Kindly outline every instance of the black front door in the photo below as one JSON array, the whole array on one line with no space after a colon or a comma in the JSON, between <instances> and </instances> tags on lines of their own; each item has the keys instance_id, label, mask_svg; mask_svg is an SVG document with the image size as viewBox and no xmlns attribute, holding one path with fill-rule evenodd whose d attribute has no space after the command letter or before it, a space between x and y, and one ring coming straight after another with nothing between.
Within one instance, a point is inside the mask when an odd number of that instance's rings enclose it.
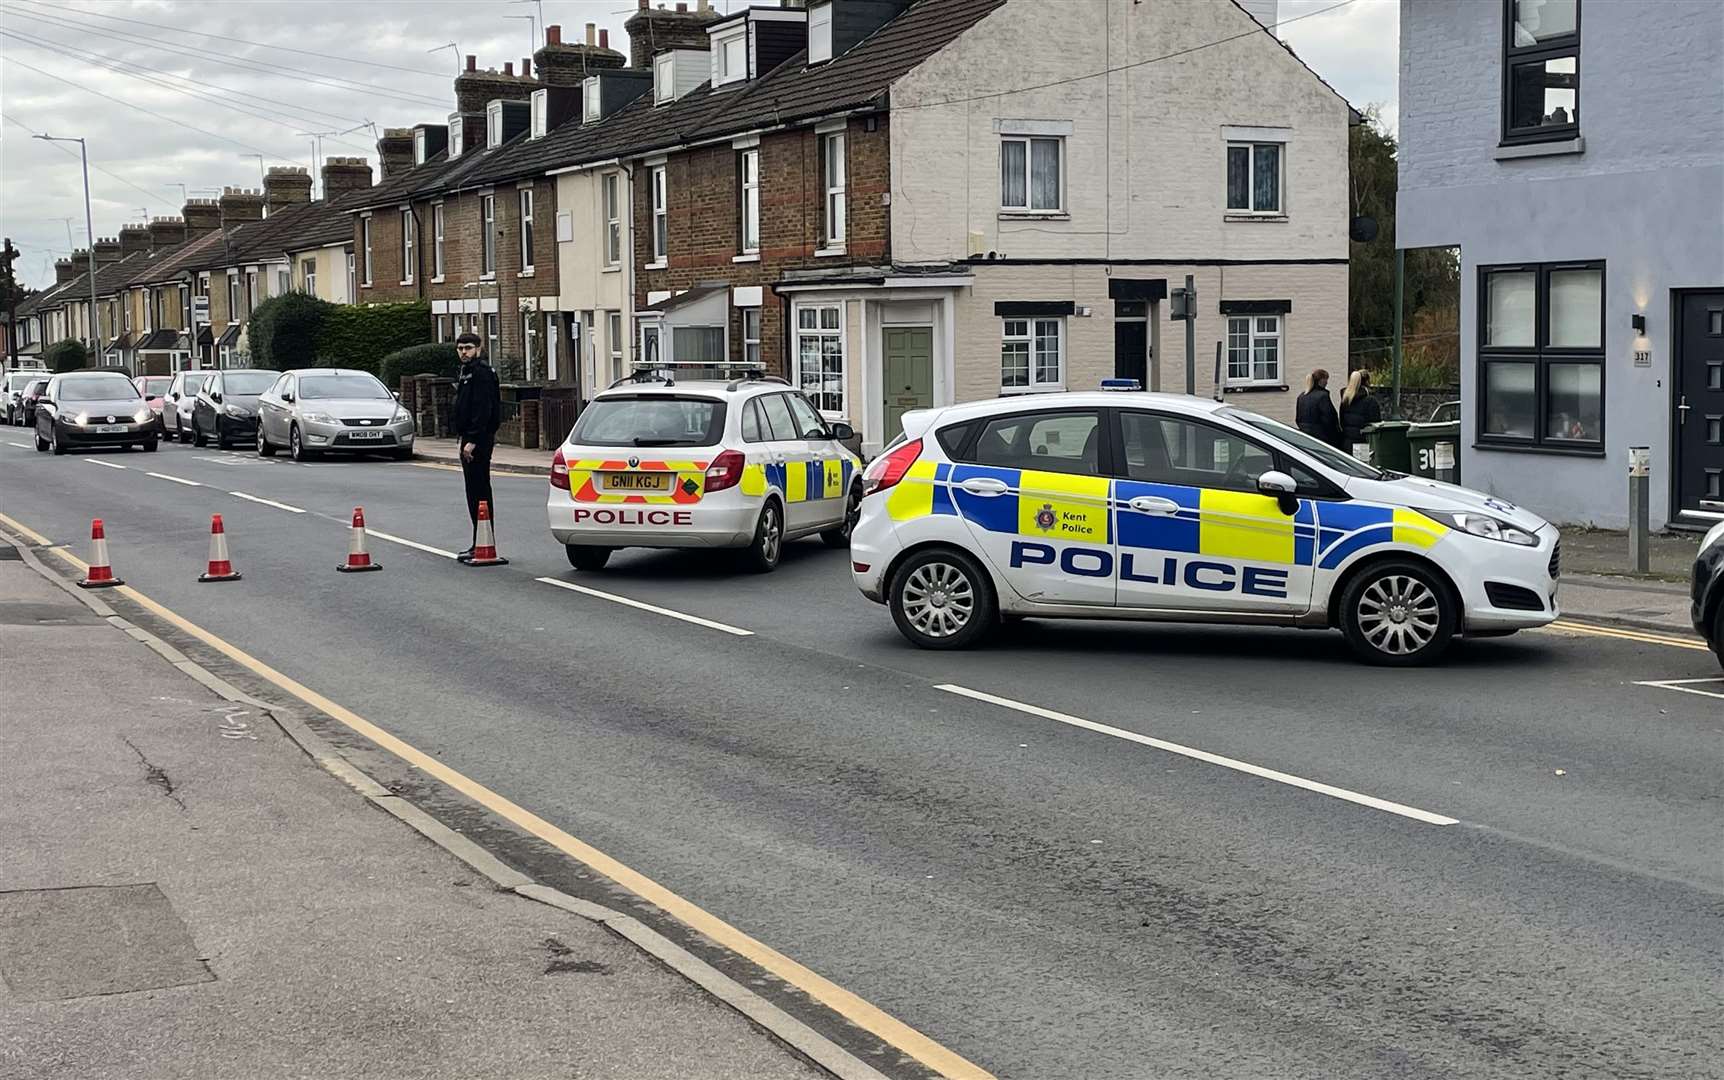
<instances>
[{"instance_id":1,"label":"black front door","mask_svg":"<svg viewBox=\"0 0 1724 1080\"><path fill-rule=\"evenodd\" d=\"M1147 305L1140 302L1119 302L1116 307L1115 332L1115 378L1136 379L1142 389L1149 389L1148 368L1148 324L1146 316Z\"/></svg>"},{"instance_id":2,"label":"black front door","mask_svg":"<svg viewBox=\"0 0 1724 1080\"><path fill-rule=\"evenodd\" d=\"M1724 291L1682 293L1679 305L1675 387L1676 415L1676 494L1678 511L1724 512Z\"/></svg>"}]
</instances>

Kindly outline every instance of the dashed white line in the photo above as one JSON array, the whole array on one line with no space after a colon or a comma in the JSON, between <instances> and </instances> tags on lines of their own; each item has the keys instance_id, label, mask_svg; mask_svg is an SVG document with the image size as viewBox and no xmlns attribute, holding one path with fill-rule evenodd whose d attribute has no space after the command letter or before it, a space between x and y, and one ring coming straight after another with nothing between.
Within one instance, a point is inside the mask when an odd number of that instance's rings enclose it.
<instances>
[{"instance_id":1,"label":"dashed white line","mask_svg":"<svg viewBox=\"0 0 1724 1080\"><path fill-rule=\"evenodd\" d=\"M227 493L233 496L256 503L273 507L285 511L301 515L307 511L297 507L237 491Z\"/></svg>"},{"instance_id":2,"label":"dashed white line","mask_svg":"<svg viewBox=\"0 0 1724 1080\"><path fill-rule=\"evenodd\" d=\"M83 458L86 462L110 468L124 470L129 467L114 463L94 458Z\"/></svg>"},{"instance_id":3,"label":"dashed white line","mask_svg":"<svg viewBox=\"0 0 1724 1080\"><path fill-rule=\"evenodd\" d=\"M171 475L154 472L146 472L146 475L151 477L165 480L188 486L205 486L198 482Z\"/></svg>"},{"instance_id":4,"label":"dashed white line","mask_svg":"<svg viewBox=\"0 0 1724 1080\"><path fill-rule=\"evenodd\" d=\"M1255 765L1245 762L1032 705L952 684L939 684L935 689L1154 748L1405 817L1428 824L1443 826L1458 824L1457 819Z\"/></svg>"},{"instance_id":5,"label":"dashed white line","mask_svg":"<svg viewBox=\"0 0 1724 1080\"><path fill-rule=\"evenodd\" d=\"M560 588L712 629L736 636L754 636L752 631L664 608L619 595L604 592L550 577L538 577L537 581Z\"/></svg>"},{"instance_id":6,"label":"dashed white line","mask_svg":"<svg viewBox=\"0 0 1724 1080\"><path fill-rule=\"evenodd\" d=\"M453 560L457 553L428 545L373 529L367 528L367 535L376 538Z\"/></svg>"},{"instance_id":7,"label":"dashed white line","mask_svg":"<svg viewBox=\"0 0 1724 1080\"><path fill-rule=\"evenodd\" d=\"M25 443L12 442L8 441L8 445L23 449L31 449L30 445Z\"/></svg>"}]
</instances>

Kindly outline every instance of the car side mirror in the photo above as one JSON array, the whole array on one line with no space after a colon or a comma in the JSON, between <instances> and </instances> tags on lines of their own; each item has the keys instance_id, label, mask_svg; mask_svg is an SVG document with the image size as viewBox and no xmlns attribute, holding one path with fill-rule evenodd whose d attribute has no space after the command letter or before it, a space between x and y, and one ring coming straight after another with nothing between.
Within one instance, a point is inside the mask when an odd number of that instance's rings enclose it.
<instances>
[{"instance_id":1,"label":"car side mirror","mask_svg":"<svg viewBox=\"0 0 1724 1080\"><path fill-rule=\"evenodd\" d=\"M1284 513L1290 516L1296 513L1298 506L1296 481L1286 473L1270 469L1257 477L1257 488L1260 493L1277 498L1279 507Z\"/></svg>"},{"instance_id":2,"label":"car side mirror","mask_svg":"<svg viewBox=\"0 0 1724 1080\"><path fill-rule=\"evenodd\" d=\"M855 432L852 426L845 422L837 421L829 425L831 438L838 441L844 441L854 438Z\"/></svg>"},{"instance_id":3,"label":"car side mirror","mask_svg":"<svg viewBox=\"0 0 1724 1080\"><path fill-rule=\"evenodd\" d=\"M218 392L213 392L209 395L211 401L214 403L220 403L222 400L222 395Z\"/></svg>"},{"instance_id":4,"label":"car side mirror","mask_svg":"<svg viewBox=\"0 0 1724 1080\"><path fill-rule=\"evenodd\" d=\"M290 404L294 402L295 398L293 394L289 392L285 392L280 396L283 403Z\"/></svg>"}]
</instances>

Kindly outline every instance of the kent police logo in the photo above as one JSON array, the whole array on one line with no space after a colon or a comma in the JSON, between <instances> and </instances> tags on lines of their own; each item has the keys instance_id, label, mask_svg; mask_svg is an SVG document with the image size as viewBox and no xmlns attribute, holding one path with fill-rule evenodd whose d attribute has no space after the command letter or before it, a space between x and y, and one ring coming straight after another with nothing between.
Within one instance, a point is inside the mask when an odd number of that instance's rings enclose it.
<instances>
[{"instance_id":1,"label":"kent police logo","mask_svg":"<svg viewBox=\"0 0 1724 1080\"><path fill-rule=\"evenodd\" d=\"M1051 531L1057 523L1057 515L1050 504L1045 503L1035 514L1034 523L1037 528L1045 532Z\"/></svg>"}]
</instances>

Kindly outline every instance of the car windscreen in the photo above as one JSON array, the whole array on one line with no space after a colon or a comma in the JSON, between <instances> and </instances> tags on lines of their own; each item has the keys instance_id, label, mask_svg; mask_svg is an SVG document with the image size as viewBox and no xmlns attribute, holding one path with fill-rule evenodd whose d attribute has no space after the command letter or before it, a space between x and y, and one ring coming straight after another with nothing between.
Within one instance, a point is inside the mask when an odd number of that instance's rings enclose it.
<instances>
[{"instance_id":1,"label":"car windscreen","mask_svg":"<svg viewBox=\"0 0 1724 1080\"><path fill-rule=\"evenodd\" d=\"M227 372L224 376L224 390L229 396L257 396L268 390L279 377L278 373L261 371L257 372Z\"/></svg>"},{"instance_id":2,"label":"car windscreen","mask_svg":"<svg viewBox=\"0 0 1724 1080\"><path fill-rule=\"evenodd\" d=\"M606 397L594 401L582 412L570 439L577 445L654 447L663 446L707 446L719 443L724 429L725 405L722 401L696 396L643 395Z\"/></svg>"},{"instance_id":3,"label":"car windscreen","mask_svg":"<svg viewBox=\"0 0 1724 1080\"><path fill-rule=\"evenodd\" d=\"M62 379L59 391L59 401L70 401L123 400L140 398L139 393L130 381L122 375Z\"/></svg>"},{"instance_id":4,"label":"car windscreen","mask_svg":"<svg viewBox=\"0 0 1724 1080\"><path fill-rule=\"evenodd\" d=\"M389 399L393 396L377 379L364 375L305 375L298 378L299 397L303 399Z\"/></svg>"},{"instance_id":5,"label":"car windscreen","mask_svg":"<svg viewBox=\"0 0 1724 1080\"><path fill-rule=\"evenodd\" d=\"M171 377L149 377L144 380L144 393L149 396L159 397L166 394L171 381Z\"/></svg>"},{"instance_id":6,"label":"car windscreen","mask_svg":"<svg viewBox=\"0 0 1724 1080\"><path fill-rule=\"evenodd\" d=\"M1322 464L1347 476L1366 479L1385 479L1385 473L1346 454L1334 447L1296 429L1255 413L1230 408L1222 410L1220 414L1241 422L1283 443L1299 449Z\"/></svg>"},{"instance_id":7,"label":"car windscreen","mask_svg":"<svg viewBox=\"0 0 1724 1080\"><path fill-rule=\"evenodd\" d=\"M201 388L209 376L202 374L185 374L183 378L183 394L188 396L195 395Z\"/></svg>"}]
</instances>

